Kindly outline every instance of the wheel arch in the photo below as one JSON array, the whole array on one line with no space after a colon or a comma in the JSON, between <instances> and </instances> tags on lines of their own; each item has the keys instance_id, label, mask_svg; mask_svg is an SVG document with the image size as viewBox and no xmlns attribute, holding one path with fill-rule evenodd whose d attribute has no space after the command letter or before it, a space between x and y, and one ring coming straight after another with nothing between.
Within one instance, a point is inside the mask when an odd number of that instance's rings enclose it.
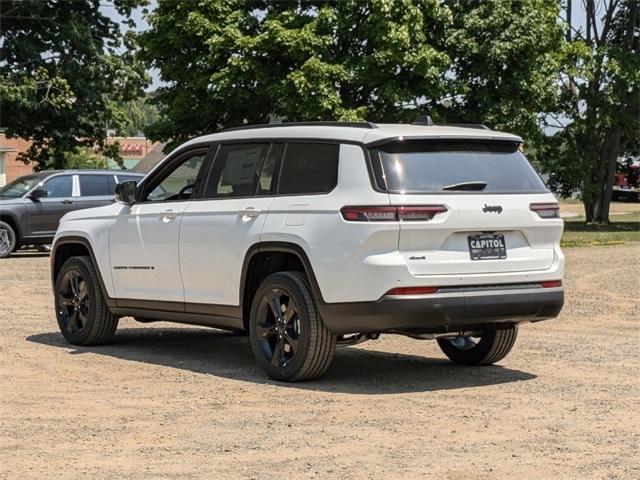
<instances>
[{"instance_id":1,"label":"wheel arch","mask_svg":"<svg viewBox=\"0 0 640 480\"><path fill-rule=\"evenodd\" d=\"M322 294L309 258L304 249L298 244L287 242L268 241L256 243L250 247L245 255L241 273L239 298L243 316L244 327L248 329L249 314L253 295L261 282L268 275L281 271L303 271L307 276L315 301L319 303L324 303Z\"/></svg>"},{"instance_id":2,"label":"wheel arch","mask_svg":"<svg viewBox=\"0 0 640 480\"><path fill-rule=\"evenodd\" d=\"M55 282L58 274L63 264L70 258L76 256L89 256L97 274L105 303L110 307L115 306L113 299L109 296L105 285L103 276L96 259L93 247L88 239L80 236L70 236L66 237L62 237L56 240L52 248L51 255L51 276L52 286L55 286Z\"/></svg>"}]
</instances>

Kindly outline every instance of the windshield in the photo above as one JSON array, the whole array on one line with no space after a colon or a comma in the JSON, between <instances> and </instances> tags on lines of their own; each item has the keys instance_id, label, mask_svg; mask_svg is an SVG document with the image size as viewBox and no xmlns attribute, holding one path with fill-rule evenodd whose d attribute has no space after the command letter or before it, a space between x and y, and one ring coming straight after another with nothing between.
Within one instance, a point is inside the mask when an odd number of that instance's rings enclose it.
<instances>
[{"instance_id":1,"label":"windshield","mask_svg":"<svg viewBox=\"0 0 640 480\"><path fill-rule=\"evenodd\" d=\"M42 177L37 175L33 175L29 176L26 176L16 179L0 189L0 197L11 198L18 198L24 195L39 183L42 179Z\"/></svg>"},{"instance_id":2,"label":"windshield","mask_svg":"<svg viewBox=\"0 0 640 480\"><path fill-rule=\"evenodd\" d=\"M453 141L439 140L435 141L409 141L387 145L373 151L373 160L378 186L393 193L487 193L538 193L547 191L544 183L514 142L497 141L451 140Z\"/></svg>"}]
</instances>

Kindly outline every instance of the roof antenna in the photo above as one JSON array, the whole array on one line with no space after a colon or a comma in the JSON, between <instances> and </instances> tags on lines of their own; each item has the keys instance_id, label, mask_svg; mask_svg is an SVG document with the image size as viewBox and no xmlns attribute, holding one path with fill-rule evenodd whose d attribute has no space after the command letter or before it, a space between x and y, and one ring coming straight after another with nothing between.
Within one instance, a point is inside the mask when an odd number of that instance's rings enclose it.
<instances>
[{"instance_id":1,"label":"roof antenna","mask_svg":"<svg viewBox=\"0 0 640 480\"><path fill-rule=\"evenodd\" d=\"M412 125L416 125L433 126L434 124L430 116L426 115L421 115L416 118L412 123Z\"/></svg>"}]
</instances>

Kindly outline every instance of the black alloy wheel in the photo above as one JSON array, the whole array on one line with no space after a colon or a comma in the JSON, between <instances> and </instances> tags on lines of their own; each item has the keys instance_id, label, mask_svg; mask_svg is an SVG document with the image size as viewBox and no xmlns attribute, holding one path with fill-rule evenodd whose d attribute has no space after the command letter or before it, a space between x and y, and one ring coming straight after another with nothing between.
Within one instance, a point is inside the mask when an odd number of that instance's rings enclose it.
<instances>
[{"instance_id":1,"label":"black alloy wheel","mask_svg":"<svg viewBox=\"0 0 640 480\"><path fill-rule=\"evenodd\" d=\"M451 339L443 338L437 340L441 349L449 359L455 363L465 365L489 365L498 362L508 355L515 343L517 338L518 328L516 324L511 326L503 327L492 326L485 329L480 335L460 336Z\"/></svg>"},{"instance_id":2,"label":"black alloy wheel","mask_svg":"<svg viewBox=\"0 0 640 480\"><path fill-rule=\"evenodd\" d=\"M76 335L82 332L84 328L88 325L89 309L91 304L88 291L87 284L80 271L76 269L70 269L65 272L60 283L60 287L57 294L58 315L63 326L70 335Z\"/></svg>"},{"instance_id":3,"label":"black alloy wheel","mask_svg":"<svg viewBox=\"0 0 640 480\"><path fill-rule=\"evenodd\" d=\"M260 300L259 314L261 319L257 325L257 334L263 354L273 367L285 367L294 357L299 348L300 340L300 320L298 308L293 299L283 290L279 288L273 288L264 295Z\"/></svg>"},{"instance_id":4,"label":"black alloy wheel","mask_svg":"<svg viewBox=\"0 0 640 480\"><path fill-rule=\"evenodd\" d=\"M85 256L71 257L63 264L56 277L54 289L55 295L55 308L58 325L61 332L67 341L75 345L96 345L108 343L115 333L118 323L118 318L109 311L104 299L99 278L90 258Z\"/></svg>"},{"instance_id":5,"label":"black alloy wheel","mask_svg":"<svg viewBox=\"0 0 640 480\"><path fill-rule=\"evenodd\" d=\"M282 381L302 381L317 378L327 370L335 352L336 338L326 327L316 309L312 293L305 274L297 271L286 271L272 274L262 282L253 299L249 322L250 340L256 361L269 377Z\"/></svg>"}]
</instances>

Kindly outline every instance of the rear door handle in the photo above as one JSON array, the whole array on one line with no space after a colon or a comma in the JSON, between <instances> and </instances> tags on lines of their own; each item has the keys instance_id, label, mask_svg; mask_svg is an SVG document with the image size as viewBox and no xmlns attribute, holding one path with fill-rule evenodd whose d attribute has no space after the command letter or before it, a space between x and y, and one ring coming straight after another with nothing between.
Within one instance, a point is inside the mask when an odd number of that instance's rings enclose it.
<instances>
[{"instance_id":1,"label":"rear door handle","mask_svg":"<svg viewBox=\"0 0 640 480\"><path fill-rule=\"evenodd\" d=\"M62 200L61 203L64 204L72 204L73 202L73 201L66 199L64 200Z\"/></svg>"},{"instance_id":2,"label":"rear door handle","mask_svg":"<svg viewBox=\"0 0 640 480\"><path fill-rule=\"evenodd\" d=\"M259 210L253 207L247 207L244 209L240 212L243 217L253 218L258 216L261 212L261 210Z\"/></svg>"}]
</instances>

